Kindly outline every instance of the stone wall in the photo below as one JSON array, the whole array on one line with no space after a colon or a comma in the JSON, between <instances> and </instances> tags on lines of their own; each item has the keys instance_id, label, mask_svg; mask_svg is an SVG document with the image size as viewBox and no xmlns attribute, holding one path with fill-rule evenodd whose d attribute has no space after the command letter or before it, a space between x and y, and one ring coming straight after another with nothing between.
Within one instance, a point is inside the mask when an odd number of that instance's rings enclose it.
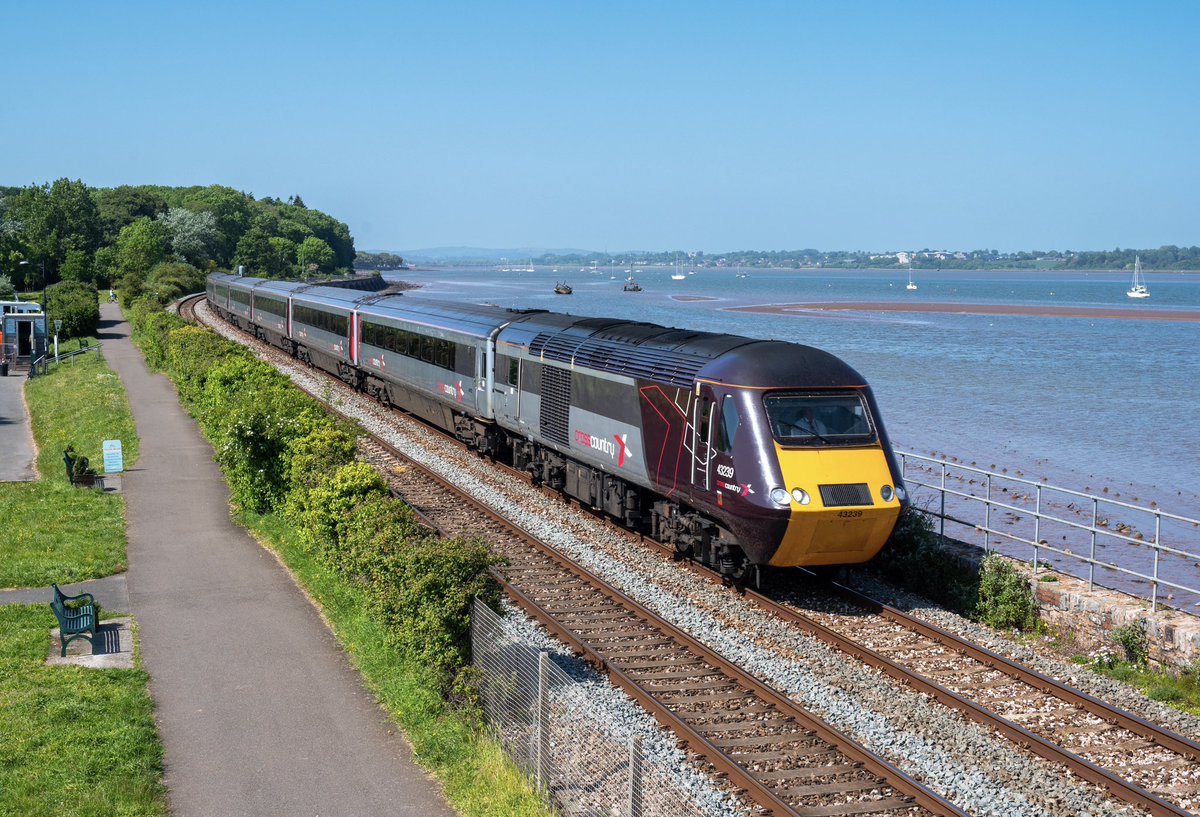
<instances>
[{"instance_id":1,"label":"stone wall","mask_svg":"<svg viewBox=\"0 0 1200 817\"><path fill-rule=\"evenodd\" d=\"M1039 606L1042 620L1065 639L1073 642L1078 653L1087 653L1105 647L1116 649L1111 638L1111 630L1143 621L1149 638L1151 662L1159 666L1182 670L1200 659L1200 617L1161 607L1152 614L1150 602L1117 591L1096 587L1088 591L1087 581L1042 568L1035 577L1029 563L1008 559L1012 564L1029 579ZM965 543L947 541L947 546L964 570L976 570L984 555L983 549Z\"/></svg>"}]
</instances>

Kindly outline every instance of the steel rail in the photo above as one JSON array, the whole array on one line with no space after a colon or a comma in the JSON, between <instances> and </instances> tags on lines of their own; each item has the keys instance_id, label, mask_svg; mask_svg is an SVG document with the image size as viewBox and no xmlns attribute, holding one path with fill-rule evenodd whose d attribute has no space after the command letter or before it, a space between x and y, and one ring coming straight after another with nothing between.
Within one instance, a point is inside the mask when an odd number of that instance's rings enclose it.
<instances>
[{"instance_id":1,"label":"steel rail","mask_svg":"<svg viewBox=\"0 0 1200 817\"><path fill-rule=\"evenodd\" d=\"M1015 743L1049 761L1064 765L1083 779L1100 786L1117 798L1146 809L1157 817L1192 817L1192 813L1177 806L1019 725L866 647L758 591L748 588L739 588L743 595L771 614L795 624L809 634L883 672L901 683L928 694L944 705L959 710L977 723L995 729ZM1200 762L1200 744L1117 708L950 632L891 607L836 582L829 582L838 593L891 621L976 660L1011 677L1176 753ZM688 569L714 581L725 581L714 570L687 560ZM673 549L645 537L639 537L666 554L673 555Z\"/></svg>"},{"instance_id":2,"label":"steel rail","mask_svg":"<svg viewBox=\"0 0 1200 817\"><path fill-rule=\"evenodd\" d=\"M662 632L786 715L792 718L901 794L913 797L914 803L933 813L953 817L966 817L966 813L922 785L909 775L838 730L818 719L786 696L730 662L705 645L561 554L518 525L374 435L369 435L375 443L422 472L423 477L457 496L474 511L507 530L579 580L593 587L605 597ZM593 646L558 621L498 571L492 573L514 601L573 648L587 656L619 686L637 700L657 719L694 747L716 768L747 791L754 800L764 807L792 815L801 814L771 792L767 787L706 737L688 724L635 680L612 663L604 651ZM439 533L449 534L435 522L424 517Z\"/></svg>"}]
</instances>

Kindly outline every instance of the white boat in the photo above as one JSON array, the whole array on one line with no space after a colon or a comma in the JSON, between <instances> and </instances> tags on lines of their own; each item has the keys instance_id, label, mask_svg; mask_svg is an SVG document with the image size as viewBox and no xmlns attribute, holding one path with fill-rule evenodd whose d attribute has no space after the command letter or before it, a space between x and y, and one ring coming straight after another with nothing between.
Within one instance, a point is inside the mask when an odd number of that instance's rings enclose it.
<instances>
[{"instance_id":1,"label":"white boat","mask_svg":"<svg viewBox=\"0 0 1200 817\"><path fill-rule=\"evenodd\" d=\"M906 287L907 290L914 291L918 289L918 285L915 284L912 278L912 271L910 266L909 271L909 278Z\"/></svg>"},{"instance_id":2,"label":"white boat","mask_svg":"<svg viewBox=\"0 0 1200 817\"><path fill-rule=\"evenodd\" d=\"M680 269L678 260L676 257L675 266L675 272L671 275L671 279L677 281L686 279L686 275Z\"/></svg>"},{"instance_id":3,"label":"white boat","mask_svg":"<svg viewBox=\"0 0 1200 817\"><path fill-rule=\"evenodd\" d=\"M1150 297L1150 294L1146 286L1142 277L1139 256L1135 256L1135 264L1133 274L1131 287L1126 293L1129 298L1141 299Z\"/></svg>"}]
</instances>

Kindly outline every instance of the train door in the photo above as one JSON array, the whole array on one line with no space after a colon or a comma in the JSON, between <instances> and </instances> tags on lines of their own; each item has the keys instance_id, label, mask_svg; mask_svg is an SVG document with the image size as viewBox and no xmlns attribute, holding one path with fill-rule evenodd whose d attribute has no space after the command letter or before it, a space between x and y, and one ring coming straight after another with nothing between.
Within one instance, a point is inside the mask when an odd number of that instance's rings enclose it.
<instances>
[{"instance_id":1,"label":"train door","mask_svg":"<svg viewBox=\"0 0 1200 817\"><path fill-rule=\"evenodd\" d=\"M495 371L493 389L493 400L496 418L505 417L515 421L519 417L520 389L520 362L519 358L497 352L495 356Z\"/></svg>"},{"instance_id":2,"label":"train door","mask_svg":"<svg viewBox=\"0 0 1200 817\"><path fill-rule=\"evenodd\" d=\"M710 486L711 437L714 403L711 389L706 387L694 404L693 431L693 486L708 491Z\"/></svg>"}]
</instances>

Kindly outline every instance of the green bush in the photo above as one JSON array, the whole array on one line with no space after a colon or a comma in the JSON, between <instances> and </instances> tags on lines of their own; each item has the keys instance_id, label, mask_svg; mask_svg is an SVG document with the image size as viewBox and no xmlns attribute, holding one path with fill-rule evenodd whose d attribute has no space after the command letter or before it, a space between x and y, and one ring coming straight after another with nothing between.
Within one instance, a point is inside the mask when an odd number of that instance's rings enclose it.
<instances>
[{"instance_id":1,"label":"green bush","mask_svg":"<svg viewBox=\"0 0 1200 817\"><path fill-rule=\"evenodd\" d=\"M170 304L182 296L202 291L205 287L206 274L187 263L179 262L161 262L151 269L144 284L145 291L150 294L151 298L163 304Z\"/></svg>"},{"instance_id":2,"label":"green bush","mask_svg":"<svg viewBox=\"0 0 1200 817\"><path fill-rule=\"evenodd\" d=\"M168 370L185 408L203 422L196 410L202 395L209 370L222 361L237 357L249 357L249 353L242 347L225 340L211 331L195 327L183 327L169 333L166 345Z\"/></svg>"},{"instance_id":3,"label":"green bush","mask_svg":"<svg viewBox=\"0 0 1200 817\"><path fill-rule=\"evenodd\" d=\"M355 439L346 429L330 423L317 425L307 435L292 440L287 456L289 467L288 481L289 493L284 509L285 516L294 524L301 523L309 507L308 500L312 489L354 459Z\"/></svg>"},{"instance_id":4,"label":"green bush","mask_svg":"<svg viewBox=\"0 0 1200 817\"><path fill-rule=\"evenodd\" d=\"M159 372L167 366L168 338L170 333L187 325L182 319L172 313L158 309L148 312L140 322L139 341L149 366ZM138 309L138 305L151 303L143 299L135 303L134 310Z\"/></svg>"},{"instance_id":5,"label":"green bush","mask_svg":"<svg viewBox=\"0 0 1200 817\"><path fill-rule=\"evenodd\" d=\"M392 550L433 534L417 523L411 509L382 493L371 493L359 502L337 527L336 538L327 540L321 554L323 561L354 581L368 584L387 575L385 564Z\"/></svg>"},{"instance_id":6,"label":"green bush","mask_svg":"<svg viewBox=\"0 0 1200 817\"><path fill-rule=\"evenodd\" d=\"M370 583L373 604L388 626L388 641L404 655L430 668L442 682L447 693L459 685L462 670L469 662L469 638L470 606L473 599L481 598L494 606L497 591L487 569L498 561L479 539L443 539L427 536L396 543L377 559Z\"/></svg>"},{"instance_id":7,"label":"green bush","mask_svg":"<svg viewBox=\"0 0 1200 817\"><path fill-rule=\"evenodd\" d=\"M1005 558L997 554L988 554L981 563L978 596L975 614L980 621L998 629L1030 630L1036 628L1038 621L1038 610L1029 581Z\"/></svg>"},{"instance_id":8,"label":"green bush","mask_svg":"<svg viewBox=\"0 0 1200 817\"><path fill-rule=\"evenodd\" d=\"M362 462L352 462L343 466L311 490L300 534L302 542L312 551L324 554L336 552L342 537L342 529L352 510L362 502L374 496L387 496L387 488L382 478L372 467ZM335 557L326 560L336 563Z\"/></svg>"},{"instance_id":9,"label":"green bush","mask_svg":"<svg viewBox=\"0 0 1200 817\"><path fill-rule=\"evenodd\" d=\"M47 287L46 296L48 314L51 320L62 320L62 327L58 334L60 338L86 337L95 335L99 321L99 306L96 290L90 285L75 281L64 281Z\"/></svg>"},{"instance_id":10,"label":"green bush","mask_svg":"<svg viewBox=\"0 0 1200 817\"><path fill-rule=\"evenodd\" d=\"M251 385L225 393L221 412L210 414L207 425L216 450L216 460L224 467L236 503L242 508L260 513L274 511L287 493L289 466L287 455L293 441L308 434L313 427L325 419L320 406L288 385ZM218 374L228 367L216 366L209 373Z\"/></svg>"},{"instance_id":11,"label":"green bush","mask_svg":"<svg viewBox=\"0 0 1200 817\"><path fill-rule=\"evenodd\" d=\"M1123 651L1125 660L1129 663L1139 667L1147 664L1149 656L1149 638L1144 621L1139 621L1113 629L1110 635L1111 641Z\"/></svg>"},{"instance_id":12,"label":"green bush","mask_svg":"<svg viewBox=\"0 0 1200 817\"><path fill-rule=\"evenodd\" d=\"M942 545L930 517L912 508L903 511L892 535L879 554L869 565L886 579L906 589L937 601L961 612L969 612L975 606L976 583L962 573L955 560Z\"/></svg>"}]
</instances>

